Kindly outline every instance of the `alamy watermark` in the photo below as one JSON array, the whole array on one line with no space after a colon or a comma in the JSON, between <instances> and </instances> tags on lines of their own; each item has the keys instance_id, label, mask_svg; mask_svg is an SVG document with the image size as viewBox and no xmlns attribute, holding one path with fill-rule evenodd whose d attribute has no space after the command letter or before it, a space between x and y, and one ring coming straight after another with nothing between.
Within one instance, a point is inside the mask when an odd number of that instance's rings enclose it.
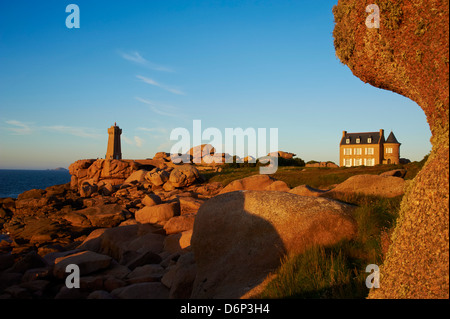
<instances>
[{"instance_id":1,"label":"alamy watermark","mask_svg":"<svg viewBox=\"0 0 450 319\"><path fill-rule=\"evenodd\" d=\"M366 18L366 19L365 23L368 29L376 28L380 28L380 9L378 5L374 4L371 4L366 7L366 12L371 14Z\"/></svg>"},{"instance_id":2,"label":"alamy watermark","mask_svg":"<svg viewBox=\"0 0 450 319\"><path fill-rule=\"evenodd\" d=\"M380 275L379 266L375 264L371 264L366 267L366 273L370 273L370 274L366 279L366 287L370 289L375 288L380 288Z\"/></svg>"},{"instance_id":3,"label":"alamy watermark","mask_svg":"<svg viewBox=\"0 0 450 319\"><path fill-rule=\"evenodd\" d=\"M69 4L66 8L66 13L70 13L67 17L65 23L67 28L71 29L74 28L80 28L80 10L78 5L74 4Z\"/></svg>"},{"instance_id":4,"label":"alamy watermark","mask_svg":"<svg viewBox=\"0 0 450 319\"><path fill-rule=\"evenodd\" d=\"M257 158L260 158L260 162L269 165L260 167L260 174L274 174L278 168L278 156L267 156L268 154L278 152L278 128L270 128L268 138L266 128L261 128L255 129L250 127L245 129L239 128L225 128L225 135L217 128L210 127L202 130L201 120L193 120L192 137L189 130L185 128L177 128L173 130L170 135L170 140L177 141L172 147L170 151L173 163L190 163L191 161L197 165L203 162L212 163L233 163L233 158L232 154L239 155L241 159L239 162L243 163L245 157L248 163L256 163ZM211 144L215 149L204 148L200 157L195 157L191 160L190 156L186 156L191 148L202 145L203 144ZM226 154L232 155L227 157Z\"/></svg>"},{"instance_id":5,"label":"alamy watermark","mask_svg":"<svg viewBox=\"0 0 450 319\"><path fill-rule=\"evenodd\" d=\"M79 289L80 287L80 270L78 265L74 264L70 264L66 266L66 268L65 272L70 274L66 277L65 283L67 288L72 289Z\"/></svg>"}]
</instances>

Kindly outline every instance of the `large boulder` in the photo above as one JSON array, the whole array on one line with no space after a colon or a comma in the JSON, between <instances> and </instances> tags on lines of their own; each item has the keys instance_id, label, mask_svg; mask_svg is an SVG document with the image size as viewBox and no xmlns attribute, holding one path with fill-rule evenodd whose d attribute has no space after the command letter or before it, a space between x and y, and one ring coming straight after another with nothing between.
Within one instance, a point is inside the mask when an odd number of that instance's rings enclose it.
<instances>
[{"instance_id":1,"label":"large boulder","mask_svg":"<svg viewBox=\"0 0 450 319\"><path fill-rule=\"evenodd\" d=\"M181 210L181 215L192 214L196 214L201 205L204 203L204 200L198 199L192 197L186 196L188 197L179 197L180 206Z\"/></svg>"},{"instance_id":2,"label":"large boulder","mask_svg":"<svg viewBox=\"0 0 450 319\"><path fill-rule=\"evenodd\" d=\"M213 146L209 144L203 144L194 147L190 149L187 153L187 154L191 155L193 159L193 163L199 164L203 162L204 162L205 158L209 158L210 156L215 154L215 150Z\"/></svg>"},{"instance_id":3,"label":"large boulder","mask_svg":"<svg viewBox=\"0 0 450 319\"><path fill-rule=\"evenodd\" d=\"M29 217L21 224L16 224L13 218L10 224L5 224L4 227L10 234L10 237L16 241L23 242L30 242L34 244L41 244L45 243L50 242L60 237L70 236L69 230L64 224L49 218Z\"/></svg>"},{"instance_id":4,"label":"large boulder","mask_svg":"<svg viewBox=\"0 0 450 319\"><path fill-rule=\"evenodd\" d=\"M151 224L158 224L163 225L170 219L175 216L180 215L180 204L177 202L173 202L171 203L166 203L158 205L152 206L146 206L139 210L135 213L135 217L136 221L142 224L150 223Z\"/></svg>"},{"instance_id":5,"label":"large boulder","mask_svg":"<svg viewBox=\"0 0 450 319\"><path fill-rule=\"evenodd\" d=\"M194 214L185 214L180 216L176 216L167 221L164 226L164 229L168 235L170 234L174 234L193 229L193 227L195 220L196 215Z\"/></svg>"},{"instance_id":6,"label":"large boulder","mask_svg":"<svg viewBox=\"0 0 450 319\"><path fill-rule=\"evenodd\" d=\"M288 160L293 158L296 154L288 152L280 151L276 152L273 152L268 154L268 156L271 156L280 157L284 159L288 159Z\"/></svg>"},{"instance_id":7,"label":"large boulder","mask_svg":"<svg viewBox=\"0 0 450 319\"><path fill-rule=\"evenodd\" d=\"M399 196L404 194L405 180L399 177L375 175L366 175L356 175L349 178L345 181L335 187L335 188L328 192L328 194L342 194L357 193L361 194L385 197L389 198Z\"/></svg>"},{"instance_id":8,"label":"large boulder","mask_svg":"<svg viewBox=\"0 0 450 319\"><path fill-rule=\"evenodd\" d=\"M88 251L84 251L67 256L61 257L56 259L54 268L53 273L57 278L63 278L69 274L66 271L66 267L71 264L74 264L78 266L80 271L80 276L86 275L102 269L108 268L110 266L112 259L111 257L99 254L94 252Z\"/></svg>"},{"instance_id":9,"label":"large boulder","mask_svg":"<svg viewBox=\"0 0 450 319\"><path fill-rule=\"evenodd\" d=\"M114 185L122 184L134 171L137 171L139 166L136 162L127 160L111 160L99 159L95 160L80 160L73 163L69 166L69 171L72 176L71 183L71 187L74 189L80 189L83 182L88 181L92 183L97 183L100 181L104 181Z\"/></svg>"},{"instance_id":10,"label":"large boulder","mask_svg":"<svg viewBox=\"0 0 450 319\"><path fill-rule=\"evenodd\" d=\"M268 190L285 191L289 191L290 189L284 181L278 181L271 177L267 175L262 174L260 175L256 175L237 180L234 181L229 184L220 191L220 194L241 190Z\"/></svg>"},{"instance_id":11,"label":"large boulder","mask_svg":"<svg viewBox=\"0 0 450 319\"><path fill-rule=\"evenodd\" d=\"M200 177L198 170L193 166L191 165L178 165L180 166L176 166L176 168L172 170L170 174L169 181L173 186L177 188L182 187L186 187L191 185L195 183Z\"/></svg>"},{"instance_id":12,"label":"large boulder","mask_svg":"<svg viewBox=\"0 0 450 319\"><path fill-rule=\"evenodd\" d=\"M156 168L149 172L145 175L145 179L153 185L156 186L161 186L169 180L169 178L170 174L166 171L158 168Z\"/></svg>"},{"instance_id":13,"label":"large boulder","mask_svg":"<svg viewBox=\"0 0 450 319\"><path fill-rule=\"evenodd\" d=\"M99 205L76 211L64 215L64 218L68 221L74 226L83 227L113 227L118 226L121 222L125 220L128 212L121 205L117 204L107 204L105 205Z\"/></svg>"},{"instance_id":14,"label":"large boulder","mask_svg":"<svg viewBox=\"0 0 450 319\"><path fill-rule=\"evenodd\" d=\"M318 197L323 195L326 191L313 188L308 185L300 185L290 190L289 193L291 193L304 196L311 196Z\"/></svg>"},{"instance_id":15,"label":"large boulder","mask_svg":"<svg viewBox=\"0 0 450 319\"><path fill-rule=\"evenodd\" d=\"M124 184L132 183L141 183L143 182L145 177L148 172L149 171L143 170L139 170L134 172L125 180Z\"/></svg>"},{"instance_id":16,"label":"large boulder","mask_svg":"<svg viewBox=\"0 0 450 319\"><path fill-rule=\"evenodd\" d=\"M353 206L341 203L330 199L301 196L284 192L266 191L239 191L216 196L203 204L198 212L194 226L191 244L195 257L198 270L192 294L192 298L238 298L263 281L266 276L280 265L280 259L287 253L301 253L313 245L330 245L344 239L352 239L356 233L356 224L352 217Z\"/></svg>"},{"instance_id":17,"label":"large boulder","mask_svg":"<svg viewBox=\"0 0 450 319\"><path fill-rule=\"evenodd\" d=\"M432 150L425 165L408 187L402 201L401 208L387 256L380 268L381 279L381 288L370 291L369 298L449 298L449 66L449 1L377 1L380 11L380 28L369 29L365 23L369 14L363 11L369 2L361 0L339 0L333 11L336 24L333 34L336 54L341 61L351 69L352 73L363 81L379 88L390 90L407 97L416 102L425 113L432 135Z\"/></svg>"},{"instance_id":18,"label":"large boulder","mask_svg":"<svg viewBox=\"0 0 450 319\"><path fill-rule=\"evenodd\" d=\"M137 225L132 225L103 229L99 229L92 232L78 248L95 252L113 257L116 260L123 264L129 263L132 259L148 252L158 254L163 250L164 244L164 236L158 233L158 229L150 225L145 225L135 224Z\"/></svg>"},{"instance_id":19,"label":"large boulder","mask_svg":"<svg viewBox=\"0 0 450 319\"><path fill-rule=\"evenodd\" d=\"M144 198L140 202L146 206L153 206L158 205L162 203L161 199L158 195L152 194L148 194L144 196Z\"/></svg>"},{"instance_id":20,"label":"large boulder","mask_svg":"<svg viewBox=\"0 0 450 319\"><path fill-rule=\"evenodd\" d=\"M170 283L170 287L169 299L188 299L192 293L192 289L195 278L196 277L197 269L194 256L192 252L184 254L179 258L176 265L173 270L173 274L172 279Z\"/></svg>"}]
</instances>

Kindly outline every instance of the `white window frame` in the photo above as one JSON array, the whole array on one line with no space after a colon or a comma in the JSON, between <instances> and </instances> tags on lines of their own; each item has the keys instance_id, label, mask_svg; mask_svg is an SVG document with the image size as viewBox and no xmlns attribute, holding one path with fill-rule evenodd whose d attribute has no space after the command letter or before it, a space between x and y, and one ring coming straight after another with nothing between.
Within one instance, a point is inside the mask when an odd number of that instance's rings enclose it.
<instances>
[{"instance_id":1,"label":"white window frame","mask_svg":"<svg viewBox=\"0 0 450 319\"><path fill-rule=\"evenodd\" d=\"M365 155L374 155L374 148L366 148Z\"/></svg>"},{"instance_id":2,"label":"white window frame","mask_svg":"<svg viewBox=\"0 0 450 319\"><path fill-rule=\"evenodd\" d=\"M386 154L392 154L393 152L393 148L386 148Z\"/></svg>"},{"instance_id":3,"label":"white window frame","mask_svg":"<svg viewBox=\"0 0 450 319\"><path fill-rule=\"evenodd\" d=\"M350 148L344 148L344 155L352 155L352 149Z\"/></svg>"},{"instance_id":4,"label":"white window frame","mask_svg":"<svg viewBox=\"0 0 450 319\"><path fill-rule=\"evenodd\" d=\"M355 155L362 155L362 148L355 148L354 156Z\"/></svg>"},{"instance_id":5,"label":"white window frame","mask_svg":"<svg viewBox=\"0 0 450 319\"><path fill-rule=\"evenodd\" d=\"M348 137L346 140L346 144L350 144L350 139Z\"/></svg>"},{"instance_id":6,"label":"white window frame","mask_svg":"<svg viewBox=\"0 0 450 319\"><path fill-rule=\"evenodd\" d=\"M372 139L370 136L367 140L368 145L369 144L372 143Z\"/></svg>"},{"instance_id":7,"label":"white window frame","mask_svg":"<svg viewBox=\"0 0 450 319\"><path fill-rule=\"evenodd\" d=\"M352 159L344 159L344 166L347 167L351 167L352 165Z\"/></svg>"},{"instance_id":8,"label":"white window frame","mask_svg":"<svg viewBox=\"0 0 450 319\"><path fill-rule=\"evenodd\" d=\"M357 144L360 144L361 140L360 138L357 138L356 141Z\"/></svg>"}]
</instances>

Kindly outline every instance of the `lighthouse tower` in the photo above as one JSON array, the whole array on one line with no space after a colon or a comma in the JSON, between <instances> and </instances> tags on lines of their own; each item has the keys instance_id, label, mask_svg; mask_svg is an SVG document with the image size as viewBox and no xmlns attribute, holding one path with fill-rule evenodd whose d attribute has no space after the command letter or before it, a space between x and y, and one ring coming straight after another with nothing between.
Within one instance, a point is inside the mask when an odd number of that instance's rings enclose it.
<instances>
[{"instance_id":1,"label":"lighthouse tower","mask_svg":"<svg viewBox=\"0 0 450 319\"><path fill-rule=\"evenodd\" d=\"M122 132L122 129L120 129L114 122L114 126L110 127L108 130L109 137L108 142L106 157L104 158L109 159L122 159L120 134L121 136Z\"/></svg>"}]
</instances>

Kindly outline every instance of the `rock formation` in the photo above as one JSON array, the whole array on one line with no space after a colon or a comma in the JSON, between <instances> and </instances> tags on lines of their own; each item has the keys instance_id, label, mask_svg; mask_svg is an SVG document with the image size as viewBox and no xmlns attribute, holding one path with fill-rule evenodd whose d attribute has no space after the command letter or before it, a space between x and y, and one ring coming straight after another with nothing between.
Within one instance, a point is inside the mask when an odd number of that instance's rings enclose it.
<instances>
[{"instance_id":1,"label":"rock formation","mask_svg":"<svg viewBox=\"0 0 450 319\"><path fill-rule=\"evenodd\" d=\"M337 5L333 9L336 25L333 33L336 52L339 59L350 68L354 75L376 87L389 90L405 96L418 103L425 113L432 135L431 141L433 148L426 164L408 188L403 200L399 219L392 237L393 241L386 258L380 270L381 278L381 288L371 291L369 298L449 298L449 117L449 2L445 0L441 1L391 1L385 0L377 1L380 11L380 28L369 29L365 22L368 15L366 11L367 1L357 0L339 0Z\"/></svg>"},{"instance_id":2,"label":"rock formation","mask_svg":"<svg viewBox=\"0 0 450 319\"><path fill-rule=\"evenodd\" d=\"M22 194L16 199L0 199L0 226L3 233L10 233L5 237L0 235L0 298L78 298L101 299L126 298L161 298L246 297L255 291L250 289L265 279L267 274L279 265L279 258L287 253L299 253L311 245L328 245L353 236L356 231L351 215L353 207L327 198L318 198L330 193L302 186L291 190L285 182L276 180L266 175L255 175L232 182L225 188L219 183L204 183L194 165L180 165L173 167L157 168L145 161L146 166L141 165L127 175L121 169L120 184L114 185L104 180L83 180L79 189L68 184L52 186L44 190L32 190ZM80 289L70 290L64 286L65 265L73 262L81 265ZM81 161L73 164L80 170L90 169L94 175L106 165L95 161ZM130 167L118 162L111 167ZM399 178L374 176L381 179Z\"/></svg>"},{"instance_id":3,"label":"rock formation","mask_svg":"<svg viewBox=\"0 0 450 319\"><path fill-rule=\"evenodd\" d=\"M273 152L268 154L267 156L271 156L280 157L286 159L292 159L297 154L281 151L276 151L278 152Z\"/></svg>"},{"instance_id":4,"label":"rock formation","mask_svg":"<svg viewBox=\"0 0 450 319\"><path fill-rule=\"evenodd\" d=\"M193 229L192 246L197 266L197 273L193 288L192 298L239 298L262 282L268 274L280 265L280 260L286 253L301 253L306 249L314 245L329 245L344 239L351 239L356 233L356 224L350 214L355 207L329 199L299 196L285 192L267 191L238 191L217 196L206 202L199 210Z\"/></svg>"},{"instance_id":5,"label":"rock formation","mask_svg":"<svg viewBox=\"0 0 450 319\"><path fill-rule=\"evenodd\" d=\"M327 193L329 194L350 193L359 193L361 194L378 196L390 198L402 195L404 194L405 182L403 178L393 176L371 175L363 174L365 175L356 175L349 178Z\"/></svg>"},{"instance_id":6,"label":"rock formation","mask_svg":"<svg viewBox=\"0 0 450 319\"><path fill-rule=\"evenodd\" d=\"M268 190L285 191L289 191L290 189L285 182L277 181L273 178L272 178L267 175L256 175L248 177L242 179L236 180L227 185L226 187L221 190L220 194L231 192L239 190Z\"/></svg>"},{"instance_id":7,"label":"rock formation","mask_svg":"<svg viewBox=\"0 0 450 319\"><path fill-rule=\"evenodd\" d=\"M320 168L318 167L324 168L328 167L329 168L336 168L340 167L336 164L332 162L318 162L314 163L310 163L305 165L305 167L314 168Z\"/></svg>"}]
</instances>

